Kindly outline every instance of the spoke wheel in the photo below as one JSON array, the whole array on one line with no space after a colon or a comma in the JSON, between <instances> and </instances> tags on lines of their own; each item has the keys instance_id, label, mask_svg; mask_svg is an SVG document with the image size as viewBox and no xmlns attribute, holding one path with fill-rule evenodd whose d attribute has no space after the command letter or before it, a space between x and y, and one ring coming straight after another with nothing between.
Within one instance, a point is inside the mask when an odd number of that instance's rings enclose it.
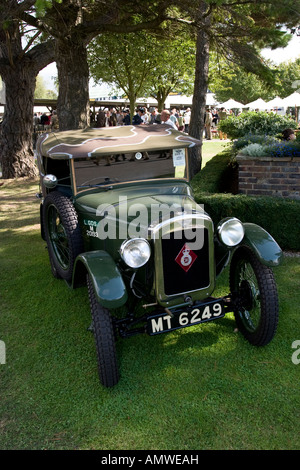
<instances>
[{"instance_id":1,"label":"spoke wheel","mask_svg":"<svg viewBox=\"0 0 300 470\"><path fill-rule=\"evenodd\" d=\"M249 249L244 248L236 251L232 259L230 269L230 286L231 292L234 296L236 308L234 312L237 325L239 330L252 345L261 346L268 344L273 338L277 329L278 319L278 298L276 284L272 270L268 267L262 264L257 258Z\"/></svg>"},{"instance_id":2,"label":"spoke wheel","mask_svg":"<svg viewBox=\"0 0 300 470\"><path fill-rule=\"evenodd\" d=\"M51 267L53 275L58 278L62 278L68 281L72 280L73 269L74 263L77 256L82 250L82 240L76 212L70 200L58 192L51 192L46 196L43 206L43 213L45 237L47 243Z\"/></svg>"}]
</instances>

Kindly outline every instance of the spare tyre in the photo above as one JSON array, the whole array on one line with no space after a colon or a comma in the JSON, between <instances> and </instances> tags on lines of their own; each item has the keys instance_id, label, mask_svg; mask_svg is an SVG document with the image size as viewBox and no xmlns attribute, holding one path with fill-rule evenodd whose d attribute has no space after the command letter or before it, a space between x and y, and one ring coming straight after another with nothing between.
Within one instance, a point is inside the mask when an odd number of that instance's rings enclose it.
<instances>
[{"instance_id":1,"label":"spare tyre","mask_svg":"<svg viewBox=\"0 0 300 470\"><path fill-rule=\"evenodd\" d=\"M57 191L53 191L48 194L45 199L43 205L43 219L44 229L49 255L52 272L56 278L61 278L67 281L71 281L73 272L73 268L76 257L83 251L83 245L82 238L78 221L78 216L72 203L68 198Z\"/></svg>"}]
</instances>

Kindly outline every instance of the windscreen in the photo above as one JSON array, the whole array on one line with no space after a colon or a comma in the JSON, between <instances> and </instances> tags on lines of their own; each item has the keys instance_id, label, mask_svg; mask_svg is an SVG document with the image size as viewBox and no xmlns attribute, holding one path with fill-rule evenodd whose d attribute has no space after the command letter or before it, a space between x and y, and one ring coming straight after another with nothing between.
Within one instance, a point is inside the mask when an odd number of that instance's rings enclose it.
<instances>
[{"instance_id":1,"label":"windscreen","mask_svg":"<svg viewBox=\"0 0 300 470\"><path fill-rule=\"evenodd\" d=\"M186 158L185 149L172 149L174 150L151 152L138 152L134 154L121 154L109 156L94 157L87 159L74 159L75 179L77 191L85 190L91 187L127 182L160 178L186 178Z\"/></svg>"}]
</instances>

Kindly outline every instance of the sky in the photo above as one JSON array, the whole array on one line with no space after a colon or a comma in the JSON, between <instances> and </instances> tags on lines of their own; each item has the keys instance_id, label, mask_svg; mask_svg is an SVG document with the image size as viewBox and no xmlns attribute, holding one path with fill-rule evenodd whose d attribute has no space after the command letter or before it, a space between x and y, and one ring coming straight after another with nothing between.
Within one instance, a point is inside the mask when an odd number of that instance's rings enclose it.
<instances>
[{"instance_id":1,"label":"sky","mask_svg":"<svg viewBox=\"0 0 300 470\"><path fill-rule=\"evenodd\" d=\"M300 36L294 35L290 42L286 48L279 48L273 51L270 49L265 49L261 52L265 58L273 61L277 66L282 62L287 62L291 60L294 60L300 57Z\"/></svg>"},{"instance_id":2,"label":"sky","mask_svg":"<svg viewBox=\"0 0 300 470\"><path fill-rule=\"evenodd\" d=\"M270 49L263 49L262 54L266 59L270 59L275 65L279 65L282 62L286 62L297 59L300 55L300 36L294 35L288 46L285 48L279 48L273 51ZM57 71L56 64L52 63L41 71L40 74L43 78L47 89L51 89L55 90L54 82L52 77L57 76ZM110 91L108 86L102 85L101 87L97 86L97 98L99 92L106 96L106 92ZM92 95L95 94L95 88L92 82L90 84L90 94L91 98L96 97Z\"/></svg>"}]
</instances>

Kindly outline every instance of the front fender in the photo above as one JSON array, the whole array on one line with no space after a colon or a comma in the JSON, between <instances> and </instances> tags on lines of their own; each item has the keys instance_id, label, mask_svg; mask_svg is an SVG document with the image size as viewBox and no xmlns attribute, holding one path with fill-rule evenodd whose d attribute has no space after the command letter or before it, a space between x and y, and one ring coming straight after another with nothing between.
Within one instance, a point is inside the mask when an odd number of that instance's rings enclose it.
<instances>
[{"instance_id":1,"label":"front fender","mask_svg":"<svg viewBox=\"0 0 300 470\"><path fill-rule=\"evenodd\" d=\"M79 283L82 278L82 273L88 273L91 279L97 301L104 307L109 308L116 308L124 305L127 300L127 291L120 272L111 256L106 252L102 250L98 250L80 254L76 259L73 272L72 287L75 288Z\"/></svg>"},{"instance_id":2,"label":"front fender","mask_svg":"<svg viewBox=\"0 0 300 470\"><path fill-rule=\"evenodd\" d=\"M245 245L254 251L261 263L267 266L272 267L278 266L281 263L283 255L282 250L272 236L265 230L261 227L255 224L251 223L243 223L245 234L241 245Z\"/></svg>"}]
</instances>

